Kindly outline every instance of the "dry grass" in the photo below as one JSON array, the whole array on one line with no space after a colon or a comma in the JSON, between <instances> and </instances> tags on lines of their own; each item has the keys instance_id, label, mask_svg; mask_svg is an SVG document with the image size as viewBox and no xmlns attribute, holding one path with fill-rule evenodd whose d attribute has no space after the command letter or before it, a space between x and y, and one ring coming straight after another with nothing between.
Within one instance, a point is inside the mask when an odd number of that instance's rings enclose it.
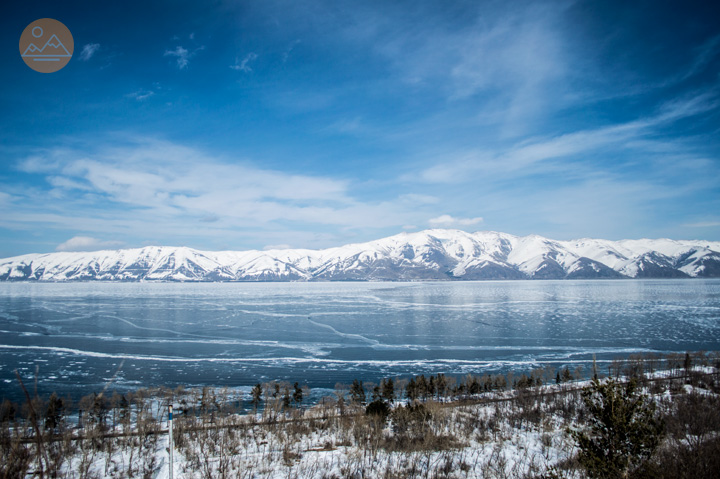
<instances>
[{"instance_id":1,"label":"dry grass","mask_svg":"<svg viewBox=\"0 0 720 479\"><path fill-rule=\"evenodd\" d=\"M76 403L83 411L81 426L73 422L69 402L65 401L63 413L50 423L45 420L52 400L35 398L23 408L5 401L0 406L0 478L45 477L80 478L109 477L154 478L166 458L167 434L163 416L167 403L175 403L174 440L177 459L182 466L182 478L345 478L368 477L393 478L533 478L584 477L575 460L574 445L564 431L567 426L582 424L586 417L577 388L560 385L551 390L538 387L553 377L552 371L540 370L528 376L535 385L509 391L500 391L497 377L442 379L443 393L427 388L412 401L398 402L396 392L390 415L366 414L364 405L351 403L342 392L304 409L287 405L284 383L263 384L263 399L257 414L239 414L237 396L226 390L139 390L131 394L100 397L91 394ZM720 455L720 398L720 375L682 369L687 358L672 358L671 365L679 378L646 382L646 392L654 393L667 425L667 437L650 466L656 477L714 477ZM613 368L643 375L650 369L649 362L632 357L633 365L614 363ZM717 356L705 355L690 358L698 364L716 365ZM651 363L653 371L662 365ZM470 389L482 391L472 396Z\"/></svg>"}]
</instances>

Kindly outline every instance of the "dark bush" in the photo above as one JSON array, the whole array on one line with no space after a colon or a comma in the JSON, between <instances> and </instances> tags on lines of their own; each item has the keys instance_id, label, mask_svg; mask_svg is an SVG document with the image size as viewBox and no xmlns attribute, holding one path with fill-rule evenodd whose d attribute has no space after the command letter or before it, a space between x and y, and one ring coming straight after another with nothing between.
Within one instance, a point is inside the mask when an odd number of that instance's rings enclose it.
<instances>
[{"instance_id":1,"label":"dark bush","mask_svg":"<svg viewBox=\"0 0 720 479\"><path fill-rule=\"evenodd\" d=\"M390 408L388 404L382 400L377 399L366 406L365 413L369 416L375 416L379 418L384 422L390 414Z\"/></svg>"},{"instance_id":2,"label":"dark bush","mask_svg":"<svg viewBox=\"0 0 720 479\"><path fill-rule=\"evenodd\" d=\"M662 450L658 457L657 462L648 467L648 477L655 479L716 479L720 470L720 438L713 438L695 446L679 443Z\"/></svg>"}]
</instances>

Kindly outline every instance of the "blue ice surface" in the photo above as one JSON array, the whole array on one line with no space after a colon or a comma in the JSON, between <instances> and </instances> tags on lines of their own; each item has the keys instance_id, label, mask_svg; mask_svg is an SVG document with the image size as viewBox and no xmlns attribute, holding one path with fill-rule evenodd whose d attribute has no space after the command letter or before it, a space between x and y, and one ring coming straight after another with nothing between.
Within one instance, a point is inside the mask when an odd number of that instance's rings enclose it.
<instances>
[{"instance_id":1,"label":"blue ice surface","mask_svg":"<svg viewBox=\"0 0 720 479\"><path fill-rule=\"evenodd\" d=\"M587 372L594 356L602 369L613 359L641 352L662 353L720 349L720 280L596 280L588 281L513 281L384 283L353 282L329 283L0 283L0 396L18 400L22 394L15 377L15 370L32 386L37 377L38 392L77 395L100 390L112 379L111 389L123 390L159 386L212 386L244 389L256 383L274 380L296 382L324 390L356 378L377 383L383 377L406 377L419 374L461 375L524 371L549 365L554 368L583 366Z\"/></svg>"}]
</instances>

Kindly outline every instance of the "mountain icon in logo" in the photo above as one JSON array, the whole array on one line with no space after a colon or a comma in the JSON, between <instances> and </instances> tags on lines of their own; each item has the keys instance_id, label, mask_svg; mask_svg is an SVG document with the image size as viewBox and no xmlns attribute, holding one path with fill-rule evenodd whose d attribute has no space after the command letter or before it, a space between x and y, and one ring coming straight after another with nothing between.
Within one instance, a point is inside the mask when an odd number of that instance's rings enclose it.
<instances>
[{"instance_id":1,"label":"mountain icon in logo","mask_svg":"<svg viewBox=\"0 0 720 479\"><path fill-rule=\"evenodd\" d=\"M54 33L42 48L38 48L34 43L30 43L22 55L24 57L32 57L33 61L60 61L60 58L65 57L70 57L71 55L60 40L58 38Z\"/></svg>"},{"instance_id":2,"label":"mountain icon in logo","mask_svg":"<svg viewBox=\"0 0 720 479\"><path fill-rule=\"evenodd\" d=\"M19 49L23 61L33 70L44 73L51 73L62 69L71 59L74 49L74 41L71 33L63 23L50 18L42 18L31 23L25 28L20 38Z\"/></svg>"}]
</instances>

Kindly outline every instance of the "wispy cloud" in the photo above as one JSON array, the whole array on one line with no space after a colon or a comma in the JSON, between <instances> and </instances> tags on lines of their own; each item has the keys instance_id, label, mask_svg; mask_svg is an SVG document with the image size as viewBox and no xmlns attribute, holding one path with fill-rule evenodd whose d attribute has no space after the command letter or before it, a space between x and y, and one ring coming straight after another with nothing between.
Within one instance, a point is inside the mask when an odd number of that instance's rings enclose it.
<instances>
[{"instance_id":1,"label":"wispy cloud","mask_svg":"<svg viewBox=\"0 0 720 479\"><path fill-rule=\"evenodd\" d=\"M191 58L192 58L200 51L204 50L204 46L201 46L192 50L192 51L178 45L174 50L166 50L163 56L170 57L175 57L178 69L182 70L187 69Z\"/></svg>"},{"instance_id":2,"label":"wispy cloud","mask_svg":"<svg viewBox=\"0 0 720 479\"><path fill-rule=\"evenodd\" d=\"M560 168L571 171L573 163L577 163L583 155L610 147L621 150L631 145L650 144L640 142L657 127L664 126L672 122L704 113L717 107L717 99L715 93L703 93L665 102L654 116L598 128L578 131L548 138L524 140L511 147L494 150L475 150L461 153L459 158L446 159L422 171L418 177L423 181L434 183L457 183L466 182L480 175L492 174L506 177L511 176L535 174L538 168L548 168L547 163L552 160L565 159ZM617 166L617 161L608 164L608 167Z\"/></svg>"},{"instance_id":3,"label":"wispy cloud","mask_svg":"<svg viewBox=\"0 0 720 479\"><path fill-rule=\"evenodd\" d=\"M250 66L250 62L254 61L259 56L251 51L240 61L238 57L236 57L234 65L230 65L230 68L237 71L242 71L246 73L249 73L253 71Z\"/></svg>"},{"instance_id":4,"label":"wispy cloud","mask_svg":"<svg viewBox=\"0 0 720 479\"><path fill-rule=\"evenodd\" d=\"M458 218L445 214L438 217L430 219L428 223L431 227L438 228L468 227L477 225L483 222L483 217L465 218Z\"/></svg>"},{"instance_id":5,"label":"wispy cloud","mask_svg":"<svg viewBox=\"0 0 720 479\"><path fill-rule=\"evenodd\" d=\"M92 43L88 44L85 44L82 49L80 56L80 60L85 61L89 60L99 51L100 47L100 43Z\"/></svg>"},{"instance_id":6,"label":"wispy cloud","mask_svg":"<svg viewBox=\"0 0 720 479\"><path fill-rule=\"evenodd\" d=\"M318 175L301 174L262 168L247 161L211 156L199 150L170 142L135 137L121 144L87 146L80 150L73 148L54 148L41 151L19 163L18 168L27 173L43 175L53 188L52 193L57 199L53 205L28 201L23 208L5 212L2 224L19 226L40 221L55 228L66 228L70 223L79 231L131 234L146 237L148 232L179 237L216 235L226 237L235 231L251 228L281 237L280 231L290 232L295 224L301 231L310 228L316 231L325 227L359 229L397 228L426 214L422 206L393 198L386 200L362 200L352 194L351 184L347 180ZM27 191L22 198L43 197L39 193ZM284 237L296 237L297 231ZM425 198L426 203L432 202L432 198Z\"/></svg>"},{"instance_id":7,"label":"wispy cloud","mask_svg":"<svg viewBox=\"0 0 720 479\"><path fill-rule=\"evenodd\" d=\"M177 46L174 50L165 50L164 56L176 57L177 61L177 65L179 69L186 69L189 63L190 53L189 51L181 46Z\"/></svg>"},{"instance_id":8,"label":"wispy cloud","mask_svg":"<svg viewBox=\"0 0 720 479\"><path fill-rule=\"evenodd\" d=\"M151 90L140 89L130 93L125 96L128 98L134 99L138 101L143 101L155 95L155 92Z\"/></svg>"},{"instance_id":9,"label":"wispy cloud","mask_svg":"<svg viewBox=\"0 0 720 479\"><path fill-rule=\"evenodd\" d=\"M528 131L530 125L542 120L548 110L553 110L565 101L560 92L571 92L570 81L575 71L571 66L573 59L568 49L568 29L562 24L565 7L562 3L542 3L534 2L519 8L505 10L502 15L497 15L492 6L481 9L471 9L461 27L454 23L451 29L442 21L425 22L410 29L401 21L397 27L380 19L375 19L376 27L367 34L375 38L374 48L393 65L395 73L414 89L421 89L432 97L439 93L451 102L475 102L484 116L491 116L504 137L515 137Z\"/></svg>"},{"instance_id":10,"label":"wispy cloud","mask_svg":"<svg viewBox=\"0 0 720 479\"><path fill-rule=\"evenodd\" d=\"M677 74L642 86L647 89L659 89L677 85L690 79L704 72L713 61L720 53L720 35L716 35L709 38L703 43L693 50L688 57L688 64L679 70ZM637 91L631 90L634 94Z\"/></svg>"},{"instance_id":11,"label":"wispy cloud","mask_svg":"<svg viewBox=\"0 0 720 479\"><path fill-rule=\"evenodd\" d=\"M123 244L121 241L103 241L92 237L84 236L76 236L56 246L56 251L66 252L89 251L93 251L105 249L113 249L117 248Z\"/></svg>"}]
</instances>

